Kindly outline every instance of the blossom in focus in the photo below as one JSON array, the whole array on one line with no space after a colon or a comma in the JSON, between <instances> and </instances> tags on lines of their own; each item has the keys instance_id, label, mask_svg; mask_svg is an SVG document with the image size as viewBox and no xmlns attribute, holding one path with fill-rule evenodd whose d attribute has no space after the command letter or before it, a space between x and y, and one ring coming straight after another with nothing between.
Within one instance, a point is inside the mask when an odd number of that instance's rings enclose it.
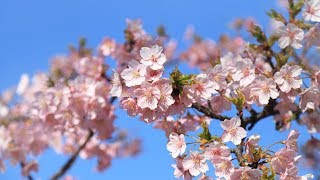
<instances>
[{"instance_id":1,"label":"blossom in focus","mask_svg":"<svg viewBox=\"0 0 320 180\"><path fill-rule=\"evenodd\" d=\"M157 84L160 91L160 98L158 102L158 106L162 111L166 111L175 101L171 95L171 94L173 90L172 86L170 85L168 81L165 80L161 80L154 83Z\"/></svg>"},{"instance_id":2,"label":"blossom in focus","mask_svg":"<svg viewBox=\"0 0 320 180\"><path fill-rule=\"evenodd\" d=\"M305 4L305 7L303 11L302 15L305 21L307 21L320 22L320 1L318 0L307 0Z\"/></svg>"},{"instance_id":3,"label":"blossom in focus","mask_svg":"<svg viewBox=\"0 0 320 180\"><path fill-rule=\"evenodd\" d=\"M141 85L145 80L146 71L146 67L142 64L135 60L131 60L128 64L128 68L123 70L120 75L121 75L122 79L123 78L126 85L128 87L139 85Z\"/></svg>"},{"instance_id":4,"label":"blossom in focus","mask_svg":"<svg viewBox=\"0 0 320 180\"><path fill-rule=\"evenodd\" d=\"M293 24L289 23L290 24L284 25L284 24L277 29L276 32L280 37L279 40L279 47L282 49L287 48L285 47L291 46L296 49L300 49L302 46L302 41L304 37L304 31L299 28Z\"/></svg>"},{"instance_id":5,"label":"blossom in focus","mask_svg":"<svg viewBox=\"0 0 320 180\"><path fill-rule=\"evenodd\" d=\"M157 45L154 46L150 48L148 47L142 47L140 51L140 55L142 59L139 61L146 66L148 66L153 70L157 70L162 69L163 65L166 61L167 60L165 55L162 53L163 49L163 48Z\"/></svg>"},{"instance_id":6,"label":"blossom in focus","mask_svg":"<svg viewBox=\"0 0 320 180\"><path fill-rule=\"evenodd\" d=\"M208 160L212 160L216 158L223 157L224 157L230 160L231 158L230 149L226 146L221 143L215 142L214 142L209 145L209 146L205 148L204 155L204 157Z\"/></svg>"},{"instance_id":7,"label":"blossom in focus","mask_svg":"<svg viewBox=\"0 0 320 180\"><path fill-rule=\"evenodd\" d=\"M224 130L223 135L222 133L221 139L225 142L231 141L236 145L240 144L242 139L246 137L247 133L245 129L242 127L240 127L241 123L241 121L239 117L234 117L229 120L227 120L227 119L220 123L221 126Z\"/></svg>"},{"instance_id":8,"label":"blossom in focus","mask_svg":"<svg viewBox=\"0 0 320 180\"><path fill-rule=\"evenodd\" d=\"M276 85L272 79L266 77L261 75L257 79L256 77L256 82L252 88L251 91L251 93L259 98L259 102L264 105L268 104L270 98L275 99L279 96L279 93L276 87Z\"/></svg>"},{"instance_id":9,"label":"blossom in focus","mask_svg":"<svg viewBox=\"0 0 320 180\"><path fill-rule=\"evenodd\" d=\"M137 98L137 105L141 108L148 108L151 110L153 110L157 108L158 102L161 96L161 94L160 90L156 87L153 86L149 83L143 83L140 88L135 89L133 93L134 93Z\"/></svg>"},{"instance_id":10,"label":"blossom in focus","mask_svg":"<svg viewBox=\"0 0 320 180\"><path fill-rule=\"evenodd\" d=\"M291 89L296 89L300 88L302 84L302 80L299 76L301 73L302 69L300 66L296 65L291 66L287 64L283 66L282 66L279 72L276 72L274 75L274 79L275 81L278 85L281 91L286 93L290 92Z\"/></svg>"},{"instance_id":11,"label":"blossom in focus","mask_svg":"<svg viewBox=\"0 0 320 180\"><path fill-rule=\"evenodd\" d=\"M209 170L208 165L207 165L205 157L203 155L196 151L192 152L191 150L190 155L190 156L184 159L182 163L183 166L185 170L189 170L190 174L193 176L197 176L201 173L204 173Z\"/></svg>"},{"instance_id":12,"label":"blossom in focus","mask_svg":"<svg viewBox=\"0 0 320 180\"><path fill-rule=\"evenodd\" d=\"M240 82L240 86L244 86L243 87L247 86L253 82L255 78L255 68L252 62L252 60L245 58L247 59L244 59L240 58L236 63L236 70L234 74L232 74L232 78L236 81L238 81Z\"/></svg>"},{"instance_id":13,"label":"blossom in focus","mask_svg":"<svg viewBox=\"0 0 320 180\"><path fill-rule=\"evenodd\" d=\"M201 74L197 75L193 82L194 82L191 86L187 87L187 90L191 97L193 97L196 101L200 102L204 100L209 100L211 97L213 93L217 93L217 91L215 90L219 89L219 86L211 81L206 74Z\"/></svg>"},{"instance_id":14,"label":"blossom in focus","mask_svg":"<svg viewBox=\"0 0 320 180\"><path fill-rule=\"evenodd\" d=\"M169 143L168 141L166 148L167 146L168 151L170 151L173 158L175 158L180 155L181 155L185 152L186 148L186 144L185 142L184 135L182 134L178 135L178 134L174 132L169 135Z\"/></svg>"},{"instance_id":15,"label":"blossom in focus","mask_svg":"<svg viewBox=\"0 0 320 180\"><path fill-rule=\"evenodd\" d=\"M229 158L219 157L211 160L215 168L215 175L221 178L225 178L228 179L230 175L234 170L234 167L230 159Z\"/></svg>"}]
</instances>

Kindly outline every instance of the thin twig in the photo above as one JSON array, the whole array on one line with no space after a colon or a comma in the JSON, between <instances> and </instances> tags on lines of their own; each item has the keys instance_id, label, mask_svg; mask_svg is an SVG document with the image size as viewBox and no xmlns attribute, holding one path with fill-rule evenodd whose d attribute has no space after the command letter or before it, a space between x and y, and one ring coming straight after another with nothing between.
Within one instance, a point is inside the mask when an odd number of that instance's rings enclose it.
<instances>
[{"instance_id":1,"label":"thin twig","mask_svg":"<svg viewBox=\"0 0 320 180\"><path fill-rule=\"evenodd\" d=\"M23 162L21 162L20 165L22 169L25 167L25 163ZM30 174L27 176L28 180L33 180L33 178Z\"/></svg>"},{"instance_id":2,"label":"thin twig","mask_svg":"<svg viewBox=\"0 0 320 180\"><path fill-rule=\"evenodd\" d=\"M77 150L61 168L49 179L54 180L56 180L63 176L72 166L76 160L80 152L84 149L86 145L90 140L93 136L94 134L92 130L89 130L89 133L85 141Z\"/></svg>"},{"instance_id":3,"label":"thin twig","mask_svg":"<svg viewBox=\"0 0 320 180\"><path fill-rule=\"evenodd\" d=\"M224 121L226 119L231 119L230 117L226 116L218 115L212 112L212 110L208 108L197 103L193 103L192 105L192 109L193 108L204 114L209 117L215 119L222 121Z\"/></svg>"}]
</instances>

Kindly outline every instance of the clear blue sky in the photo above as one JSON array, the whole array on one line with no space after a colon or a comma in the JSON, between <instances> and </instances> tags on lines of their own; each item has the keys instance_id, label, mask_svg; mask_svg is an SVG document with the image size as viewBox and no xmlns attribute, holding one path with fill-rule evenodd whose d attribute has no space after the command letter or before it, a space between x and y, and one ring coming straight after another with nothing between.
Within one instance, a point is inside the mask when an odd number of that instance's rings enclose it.
<instances>
[{"instance_id":1,"label":"clear blue sky","mask_svg":"<svg viewBox=\"0 0 320 180\"><path fill-rule=\"evenodd\" d=\"M272 7L276 8L276 4L274 0L259 1L255 0L165 0L158 1L142 0L118 0L114 1L90 0L57 0L53 1L33 0L1 0L0 5L0 65L1 69L0 74L1 79L0 86L0 91L17 83L22 73L32 74L38 71L47 71L48 61L53 55L65 53L69 44L78 42L79 37L87 37L90 46L95 47L104 36L115 37L118 41L122 40L126 18L141 18L147 31L154 32L156 27L160 24L166 25L169 34L180 42L187 25L193 24L197 32L204 37L217 38L219 34L228 32L228 24L236 17L254 17L265 27L269 22L265 12ZM126 179L153 180L174 179L171 165L173 161L165 147L166 139L163 133L137 120L120 115L117 125L128 128L132 135L143 138L143 152L137 157L133 158L114 160L111 168L102 173L93 172L96 160L84 161L79 159L68 174L72 175L80 179L113 179L122 180ZM57 155L49 150L40 157L40 172L32 175L38 179L47 179L66 160L66 156ZM263 132L261 144L268 144L278 141L281 133L274 131L274 125L271 119L267 119L257 125L250 134ZM8 167L8 171L4 174L0 174L0 179L18 179L20 171L18 168ZM303 143L308 136L305 133L301 138ZM283 138L289 133L284 131Z\"/></svg>"}]
</instances>

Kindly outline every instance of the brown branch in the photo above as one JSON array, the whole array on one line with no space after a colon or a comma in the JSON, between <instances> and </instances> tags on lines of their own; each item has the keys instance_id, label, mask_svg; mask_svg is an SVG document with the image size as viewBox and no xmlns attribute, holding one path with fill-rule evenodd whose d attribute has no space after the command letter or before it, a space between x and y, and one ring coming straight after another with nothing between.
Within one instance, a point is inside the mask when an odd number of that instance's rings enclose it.
<instances>
[{"instance_id":1,"label":"brown branch","mask_svg":"<svg viewBox=\"0 0 320 180\"><path fill-rule=\"evenodd\" d=\"M23 162L21 162L20 165L23 171L23 167L24 168L26 164ZM33 178L30 174L27 176L28 180L33 180Z\"/></svg>"},{"instance_id":2,"label":"brown branch","mask_svg":"<svg viewBox=\"0 0 320 180\"><path fill-rule=\"evenodd\" d=\"M242 144L237 145L237 147L233 149L230 150L231 153L234 153L238 161L239 165L243 167L244 166L246 165L243 155L243 139L241 143Z\"/></svg>"},{"instance_id":3,"label":"brown branch","mask_svg":"<svg viewBox=\"0 0 320 180\"><path fill-rule=\"evenodd\" d=\"M226 119L231 119L230 117L226 116L218 115L212 112L212 110L208 108L197 103L193 103L191 107L195 109L209 117L215 119L222 121L224 121Z\"/></svg>"},{"instance_id":4,"label":"brown branch","mask_svg":"<svg viewBox=\"0 0 320 180\"><path fill-rule=\"evenodd\" d=\"M77 150L61 168L49 179L54 180L56 180L63 176L72 166L76 160L79 154L85 147L90 140L93 136L94 134L92 130L89 130L89 133L85 141Z\"/></svg>"},{"instance_id":5,"label":"brown branch","mask_svg":"<svg viewBox=\"0 0 320 180\"><path fill-rule=\"evenodd\" d=\"M278 113L278 111L274 110L274 108L277 104L277 102L273 99L271 99L268 105L266 105L262 111L263 112L258 113L253 110L250 111L251 115L250 117L244 119L243 127L246 129L251 130L255 125L257 123L261 120L267 117L274 115ZM247 126L250 124L250 125L248 128Z\"/></svg>"}]
</instances>

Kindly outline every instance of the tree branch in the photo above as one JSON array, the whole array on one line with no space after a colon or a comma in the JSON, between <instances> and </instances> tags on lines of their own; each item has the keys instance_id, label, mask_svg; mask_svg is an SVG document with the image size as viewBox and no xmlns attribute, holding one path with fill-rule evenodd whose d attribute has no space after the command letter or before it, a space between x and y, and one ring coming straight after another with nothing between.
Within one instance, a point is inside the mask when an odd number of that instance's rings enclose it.
<instances>
[{"instance_id":1,"label":"tree branch","mask_svg":"<svg viewBox=\"0 0 320 180\"><path fill-rule=\"evenodd\" d=\"M23 171L23 167L24 168L26 164L23 162L21 162L20 165ZM34 179L30 174L27 176L28 180L33 180Z\"/></svg>"},{"instance_id":2,"label":"tree branch","mask_svg":"<svg viewBox=\"0 0 320 180\"><path fill-rule=\"evenodd\" d=\"M268 105L266 105L262 111L263 112L257 113L256 111L252 110L250 111L251 115L250 117L244 119L244 128L250 130L254 127L256 123L257 123L261 120L272 115L274 115L278 113L278 111L274 110L274 108L277 104L277 102L273 99L271 99ZM247 126L250 124L250 125L248 128Z\"/></svg>"},{"instance_id":3,"label":"tree branch","mask_svg":"<svg viewBox=\"0 0 320 180\"><path fill-rule=\"evenodd\" d=\"M89 130L89 133L84 143L80 146L79 147L75 153L74 151L74 153L64 165L49 179L54 180L56 180L63 176L72 166L76 160L76 159L81 151L82 150L84 149L86 145L90 140L93 136L94 134L92 130Z\"/></svg>"},{"instance_id":4,"label":"tree branch","mask_svg":"<svg viewBox=\"0 0 320 180\"><path fill-rule=\"evenodd\" d=\"M211 118L213 118L218 120L223 121L226 119L231 119L230 117L226 116L218 115L213 113L211 109L208 108L197 103L193 103L191 107L199 111L200 112L201 112L207 116Z\"/></svg>"}]
</instances>

